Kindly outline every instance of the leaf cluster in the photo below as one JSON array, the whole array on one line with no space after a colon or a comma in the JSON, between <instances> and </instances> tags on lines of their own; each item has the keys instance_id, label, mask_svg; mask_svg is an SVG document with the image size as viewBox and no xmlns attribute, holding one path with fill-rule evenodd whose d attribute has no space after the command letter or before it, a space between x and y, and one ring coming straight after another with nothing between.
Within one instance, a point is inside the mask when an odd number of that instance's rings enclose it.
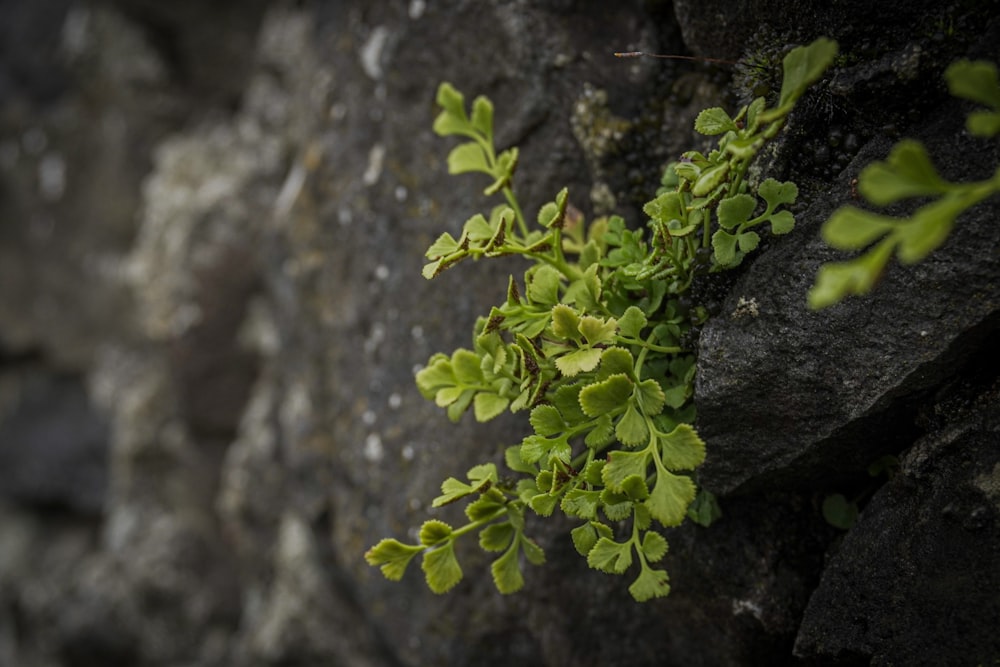
<instances>
[{"instance_id":1,"label":"leaf cluster","mask_svg":"<svg viewBox=\"0 0 1000 667\"><path fill-rule=\"evenodd\" d=\"M853 206L845 206L837 210L821 229L823 239L834 248L847 251L867 250L851 260L825 264L820 268L808 298L811 308L820 309L837 303L848 296L868 293L877 283L893 255L903 265L919 263L947 239L958 217L965 211L1000 191L1000 166L991 178L982 181L962 183L951 182L939 176L923 144L906 138L895 145L886 160L868 165L858 177L858 190L867 201L876 206L885 206L906 200L919 198L928 200L907 217L892 217ZM969 113L966 124L968 131L975 136L988 138L1000 135L1000 86L995 65L987 62L962 60L954 63L946 70L945 77L952 94L988 107Z\"/></svg>"},{"instance_id":2,"label":"leaf cluster","mask_svg":"<svg viewBox=\"0 0 1000 667\"><path fill-rule=\"evenodd\" d=\"M698 489L691 473L705 460L705 444L693 428L696 357L685 345L689 331L707 318L705 308L687 303L687 292L696 273L733 267L758 245L761 225L775 235L789 232L795 221L785 208L797 195L795 184L766 179L756 187L747 182L747 168L764 143L775 136L805 88L820 77L836 53L836 43L823 39L792 51L784 60L785 80L778 106L770 110L760 98L732 117L720 108L703 111L695 125L700 133L718 137L718 148L705 155L693 151L667 169L666 188L643 208L650 221L645 229L631 230L619 216L586 222L570 208L565 188L541 208L533 226L527 225L511 186L517 149L497 153L492 145L493 106L484 97L477 98L467 114L461 93L442 83L437 98L442 110L433 127L439 134L467 139L448 154L451 173L481 172L493 179L485 193L503 193L506 203L468 218L458 236L442 233L429 248L423 274L429 279L465 260L519 255L530 263L521 277L509 277L504 300L476 322L471 347L434 355L416 375L417 389L456 421L469 409L483 423L506 411L526 413L531 432L505 451L505 463L515 477L499 476L492 462L473 467L464 480L446 479L434 507L466 500L468 524L456 529L434 518L423 524L418 545L386 538L367 552L366 559L391 579L399 579L411 560L420 553L429 588L446 592L463 577L453 547L458 536L477 531L482 549L500 554L491 567L495 584L502 594L522 588L521 560L540 564L545 554L525 533L526 512L547 518L557 510L580 523L571 531L572 543L592 568L617 575L638 570L628 590L640 602L669 593L668 573L657 567L669 548L661 531L689 519L706 526L721 515L712 494Z\"/></svg>"}]
</instances>

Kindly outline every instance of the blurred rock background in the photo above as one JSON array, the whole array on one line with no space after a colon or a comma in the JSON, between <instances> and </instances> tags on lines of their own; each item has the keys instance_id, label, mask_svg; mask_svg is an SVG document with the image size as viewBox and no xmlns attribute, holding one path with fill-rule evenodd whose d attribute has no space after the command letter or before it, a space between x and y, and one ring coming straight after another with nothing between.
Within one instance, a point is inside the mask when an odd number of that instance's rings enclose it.
<instances>
[{"instance_id":1,"label":"blurred rock background","mask_svg":"<svg viewBox=\"0 0 1000 667\"><path fill-rule=\"evenodd\" d=\"M985 179L1000 161L996 145L963 132L964 105L948 97L940 72L958 56L1000 60L1000 14L994 1L837 3L628 0L357 0L0 0L0 667L162 666L689 665L993 664L1000 659L1000 390L995 350L1000 339L1000 206L994 198L963 217L943 249L915 268L892 267L874 294L817 314L805 309L805 294L820 263L838 257L818 239L818 228L838 205L852 200L852 179L904 136L921 138L948 179ZM467 580L445 598L429 594L415 568L400 584L388 583L361 558L368 545L420 525L441 482L520 440L519 419L453 426L415 391L411 374L434 352L466 344L472 321L502 295L515 264L458 268L429 283L418 277L424 248L484 206L477 178L446 175L447 142L431 134L434 92L441 80L495 100L499 143L523 149L517 189L530 212L564 186L587 216L616 210L636 222L666 162L703 141L690 129L696 112L708 106L733 107L766 90L786 48L825 34L842 43L837 68L802 102L766 163L769 174L798 181L802 195L795 234L772 242L738 273L704 289L720 314L702 333L698 386L699 429L710 447L701 482L718 494L725 517L709 530L689 525L670 532L672 596L643 606L630 601L623 580L590 571L570 545L565 524L535 528L549 562L528 572L528 590L510 598L494 593L482 555L463 554ZM639 50L760 61L764 69L611 57L612 51ZM859 499L863 514L846 534L824 522L819 505L834 491ZM867 466L887 453L902 460L893 478L868 476Z\"/></svg>"}]
</instances>

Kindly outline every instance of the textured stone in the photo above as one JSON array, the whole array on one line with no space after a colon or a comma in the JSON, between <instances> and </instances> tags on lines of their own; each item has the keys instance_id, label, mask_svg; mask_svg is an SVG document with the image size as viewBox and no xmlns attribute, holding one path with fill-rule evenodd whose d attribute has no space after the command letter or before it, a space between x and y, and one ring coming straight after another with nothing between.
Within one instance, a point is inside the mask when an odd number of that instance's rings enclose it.
<instances>
[{"instance_id":1,"label":"textured stone","mask_svg":"<svg viewBox=\"0 0 1000 667\"><path fill-rule=\"evenodd\" d=\"M525 665L782 664L793 663L911 662L911 637L931 656L943 617L963 620L962 645L987 662L996 644L959 606L994 587L996 458L988 451L997 420L982 402L997 374L987 354L996 337L997 203L990 201L961 220L947 245L920 266L890 269L876 293L817 314L804 310L805 292L821 262L839 257L817 241L818 226L838 204L851 200L851 179L903 134L923 138L948 178L982 178L999 162L994 143L972 143L939 82L944 63L961 54L999 58L995 10L853 2L805 12L795 3L538 2L182 2L36 3L6 0L0 11L0 217L0 390L16 385L31 400L0 416L0 459L38 462L33 484L17 486L13 464L0 473L0 662L33 667L104 665ZM725 517L709 530L690 524L668 532L671 597L637 606L621 579L591 571L568 542L566 522L531 522L549 562L526 572L526 590L508 598L493 590L486 557L471 544L460 547L466 579L447 597L429 593L416 567L400 583L386 582L361 556L384 535L408 536L429 514L457 522L459 507L428 511L442 479L499 455L524 433L521 419L452 425L413 386L413 370L434 352L468 344L471 323L502 295L517 262L459 266L429 283L418 276L430 240L492 205L482 197L483 178L446 175L448 141L431 133L434 92L442 79L495 101L498 143L522 148L517 186L528 215L565 185L586 215L614 207L636 223L666 161L698 143L690 124L699 109L744 98L774 79L767 71L648 59L616 60L610 52L636 49L748 58L774 65L785 47L823 33L839 38L846 54L834 75L806 98L759 169L800 183L797 232L771 241L741 271L698 287L722 312L703 332L696 401L709 455L700 480L719 494ZM825 523L818 507L829 491L875 493L846 537ZM903 455L903 471L880 491L863 468L884 451ZM107 482L91 486L68 470L103 458ZM974 567L946 556L961 531L983 542L969 546ZM884 533L918 546L926 562L881 539ZM46 441L28 455L16 443ZM897 574L888 559L910 563Z\"/></svg>"},{"instance_id":2,"label":"textured stone","mask_svg":"<svg viewBox=\"0 0 1000 667\"><path fill-rule=\"evenodd\" d=\"M799 213L797 234L781 240L749 267L732 288L719 316L706 326L701 341L697 390L700 432L711 444L710 457L702 471L705 484L723 493L745 486L763 488L776 482L806 485L825 477L861 472L883 453L899 451L920 433L913 416L932 390L963 372L971 357L993 336L1000 321L1000 268L993 250L1000 242L996 220L1000 207L994 199L964 214L946 244L924 262L909 268L892 262L879 286L869 295L817 313L808 310L805 297L821 262L842 259L818 239L818 229L838 204L852 203L850 182L863 166L888 154L892 142L880 137L863 147L828 195L812 202ZM931 122L912 128L911 136L923 140L942 173L954 180L981 179L998 161L997 147L964 137L960 104L948 103L930 113ZM742 314L740 300L754 302L755 314Z\"/></svg>"},{"instance_id":3,"label":"textured stone","mask_svg":"<svg viewBox=\"0 0 1000 667\"><path fill-rule=\"evenodd\" d=\"M996 445L1000 432L1000 397L995 386L947 416L946 425L922 438L902 459L901 472L876 493L857 524L837 545L805 612L795 648L798 654L835 659L864 658L874 664L924 664L931 656L936 664L988 664L1000 654L1000 641L989 620L1000 616L998 556L1000 552L1000 454Z\"/></svg>"}]
</instances>

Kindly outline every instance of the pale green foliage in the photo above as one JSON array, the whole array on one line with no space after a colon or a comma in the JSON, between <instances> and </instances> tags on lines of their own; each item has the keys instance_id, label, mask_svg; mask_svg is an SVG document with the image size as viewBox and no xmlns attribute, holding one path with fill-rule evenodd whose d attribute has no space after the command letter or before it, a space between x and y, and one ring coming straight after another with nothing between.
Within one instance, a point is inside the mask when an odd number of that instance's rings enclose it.
<instances>
[{"instance_id":1,"label":"pale green foliage","mask_svg":"<svg viewBox=\"0 0 1000 667\"><path fill-rule=\"evenodd\" d=\"M821 231L824 240L833 247L844 251L868 250L852 260L822 265L809 295L809 305L817 310L837 303L848 296L868 293L876 285L893 255L903 264L912 264L923 260L946 240L959 216L968 209L1000 191L1000 166L989 180L967 183L952 183L939 176L922 143L907 139L896 144L885 161L870 164L859 175L858 190L867 201L877 206L885 206L907 199L920 197L932 199L908 217L890 217L852 206L839 208L824 225ZM967 118L967 128L973 135L989 138L1000 134L1000 86L995 65L983 61L973 62L963 60L952 64L944 74L952 94L986 106L990 109L974 111Z\"/></svg>"},{"instance_id":2,"label":"pale green foliage","mask_svg":"<svg viewBox=\"0 0 1000 667\"><path fill-rule=\"evenodd\" d=\"M411 559L420 552L429 588L436 592L448 591L462 576L453 545L460 535L478 531L480 548L500 555L492 564L493 581L502 594L522 588L521 558L535 565L544 561L542 550L524 533L527 510L545 518L557 510L581 523L570 532L574 546L594 569L620 575L637 565L639 569L628 591L639 601L665 596L670 590L667 573L654 567L667 554L667 541L657 530L680 525L686 517L706 526L721 515L712 495L698 489L690 474L705 460L705 444L692 427L695 359L688 332L707 318L705 308L686 306L682 300L696 274L735 266L760 240L755 228L767 223L772 234L790 232L795 220L782 207L795 201L796 185L767 179L754 189L745 179L748 165L768 138L774 137L805 88L819 77L837 52L835 42L821 40L791 52L785 59L786 80L779 108L770 110L760 98L731 118L723 109L710 109L698 116L696 130L719 138L719 148L705 155L693 151L666 171L669 187L643 209L649 217L649 242L617 216L586 223L569 215L566 189L539 210L536 228L529 229L511 188L516 148L496 155L492 142L493 106L478 97L467 115L461 93L442 83L437 98L442 110L433 126L438 133L471 139L451 150L448 161L451 173L483 172L493 180L486 193L503 193L507 204L467 219L458 238L444 232L428 250L424 276L431 279L465 259L519 255L532 261L521 282L510 277L504 301L476 323L471 348L433 356L415 378L419 391L457 421L471 406L477 421L488 421L505 411L526 412L532 432L505 452L505 463L520 479L500 476L491 462L472 468L464 481L449 477L433 507L467 499L468 525L455 529L434 518L423 524L418 546L385 539L366 553L366 560L397 580ZM630 538L619 542L611 525L631 522Z\"/></svg>"}]
</instances>

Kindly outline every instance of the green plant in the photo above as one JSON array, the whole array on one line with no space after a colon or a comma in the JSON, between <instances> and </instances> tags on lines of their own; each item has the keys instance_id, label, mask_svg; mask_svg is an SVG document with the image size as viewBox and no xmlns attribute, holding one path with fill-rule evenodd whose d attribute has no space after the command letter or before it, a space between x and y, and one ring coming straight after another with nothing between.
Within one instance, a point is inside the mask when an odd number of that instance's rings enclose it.
<instances>
[{"instance_id":1,"label":"green plant","mask_svg":"<svg viewBox=\"0 0 1000 667\"><path fill-rule=\"evenodd\" d=\"M819 78L836 54L836 43L823 39L791 51L784 59L784 80L777 106L770 108L759 98L732 117L718 107L700 113L695 130L719 138L717 148L706 155L692 150L667 170L660 194L646 205L649 235L628 229L621 217L600 218L587 225L570 211L565 188L539 210L536 227L529 228L511 188L517 149L496 154L492 132L493 106L485 97L476 98L468 115L462 95L446 82L436 96L442 110L433 127L438 134L465 138L447 157L450 173L481 172L493 179L485 194L503 193L507 203L467 219L458 238L444 232L428 250L423 275L430 279L464 260L519 255L531 261L521 285L511 276L504 301L476 322L472 348L433 356L415 378L420 391L456 421L471 407L477 421L487 421L507 410L527 413L532 432L505 452L505 463L520 479L510 480L492 462L474 466L463 480L447 478L433 508L465 499L468 523L456 529L436 518L424 522L416 545L385 538L365 554L391 581L400 579L412 559L420 553L428 585L435 593L450 590L462 577L454 542L463 535L477 532L482 549L500 554L491 567L496 588L507 594L523 587L520 557L538 565L545 554L525 532L527 510L546 518L557 509L580 522L571 532L572 543L592 568L620 575L636 564L639 572L628 590L639 602L669 593L667 572L654 568L669 548L657 527L677 526L687 517L705 526L720 515L711 493L699 492L689 473L704 461L705 445L693 427L695 358L690 330L707 319L706 308L686 302L695 275L736 266L760 242L756 229L767 223L775 235L791 231L795 219L781 207L795 201L796 186L769 178L755 187L747 178L748 167L764 143L775 136L806 87Z\"/></svg>"},{"instance_id":2,"label":"green plant","mask_svg":"<svg viewBox=\"0 0 1000 667\"><path fill-rule=\"evenodd\" d=\"M890 217L851 206L839 208L824 225L821 231L824 240L834 248L850 251L871 247L868 251L849 261L822 265L808 297L810 307L818 309L835 304L852 294L859 295L869 292L880 278L893 254L903 264L912 264L922 261L945 241L959 215L989 197L1000 192L1000 167L989 180L967 183L953 183L942 178L935 169L923 145L915 140L903 140L895 145L886 160L869 165L859 175L858 190L867 201L877 206L885 206L910 198L931 198L930 202L922 205L908 217ZM988 138L1000 134L1000 85L995 64L963 60L954 63L946 70L945 77L952 94L986 106L988 110L978 110L968 114L966 127L972 135Z\"/></svg>"}]
</instances>

